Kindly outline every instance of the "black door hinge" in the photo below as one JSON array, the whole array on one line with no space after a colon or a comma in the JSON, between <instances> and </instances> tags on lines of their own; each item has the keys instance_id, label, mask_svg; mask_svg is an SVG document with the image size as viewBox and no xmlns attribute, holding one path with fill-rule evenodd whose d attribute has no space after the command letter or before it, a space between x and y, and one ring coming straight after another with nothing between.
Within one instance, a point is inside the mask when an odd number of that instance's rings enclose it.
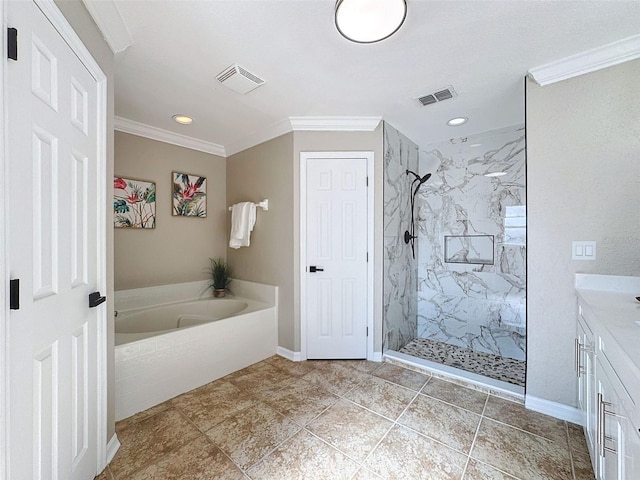
<instances>
[{"instance_id":1,"label":"black door hinge","mask_svg":"<svg viewBox=\"0 0 640 480\"><path fill-rule=\"evenodd\" d=\"M10 310L18 310L20 307L19 303L20 289L19 285L20 281L19 279L10 279Z\"/></svg>"},{"instance_id":2,"label":"black door hinge","mask_svg":"<svg viewBox=\"0 0 640 480\"><path fill-rule=\"evenodd\" d=\"M8 49L7 54L9 59L17 61L18 57L18 53L17 36L18 32L16 28L10 27L6 30L8 30L7 41Z\"/></svg>"}]
</instances>

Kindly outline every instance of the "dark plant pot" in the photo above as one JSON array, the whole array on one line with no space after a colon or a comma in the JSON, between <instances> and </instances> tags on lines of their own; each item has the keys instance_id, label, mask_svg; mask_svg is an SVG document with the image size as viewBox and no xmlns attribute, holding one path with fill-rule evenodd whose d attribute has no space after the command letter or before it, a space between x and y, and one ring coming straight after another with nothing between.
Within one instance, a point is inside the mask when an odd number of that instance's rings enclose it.
<instances>
[{"instance_id":1,"label":"dark plant pot","mask_svg":"<svg viewBox=\"0 0 640 480\"><path fill-rule=\"evenodd\" d=\"M219 298L224 297L226 293L226 289L214 289L214 297Z\"/></svg>"}]
</instances>

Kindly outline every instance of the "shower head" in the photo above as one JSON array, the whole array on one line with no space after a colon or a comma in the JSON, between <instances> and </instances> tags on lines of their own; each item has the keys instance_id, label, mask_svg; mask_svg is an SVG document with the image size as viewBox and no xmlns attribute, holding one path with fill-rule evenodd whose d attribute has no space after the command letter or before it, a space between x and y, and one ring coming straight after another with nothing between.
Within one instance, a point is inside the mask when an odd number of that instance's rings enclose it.
<instances>
[{"instance_id":1,"label":"shower head","mask_svg":"<svg viewBox=\"0 0 640 480\"><path fill-rule=\"evenodd\" d=\"M412 183L419 182L419 186L420 185L426 182L431 176L431 174L429 173L421 177L416 173L407 169L406 172L407 175L412 174L415 178Z\"/></svg>"},{"instance_id":2,"label":"shower head","mask_svg":"<svg viewBox=\"0 0 640 480\"><path fill-rule=\"evenodd\" d=\"M426 182L431 176L431 174L429 173L420 178L419 183L420 184L422 184Z\"/></svg>"}]
</instances>

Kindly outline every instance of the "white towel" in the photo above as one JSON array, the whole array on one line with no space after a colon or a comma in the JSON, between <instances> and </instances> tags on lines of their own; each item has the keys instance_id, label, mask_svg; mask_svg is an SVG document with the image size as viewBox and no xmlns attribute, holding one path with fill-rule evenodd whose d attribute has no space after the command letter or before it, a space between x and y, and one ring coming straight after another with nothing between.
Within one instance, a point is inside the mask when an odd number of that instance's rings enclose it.
<instances>
[{"instance_id":1,"label":"white towel","mask_svg":"<svg viewBox=\"0 0 640 480\"><path fill-rule=\"evenodd\" d=\"M231 230L229 246L232 248L237 249L244 246L248 247L250 244L250 234L255 224L256 218L256 205L251 202L241 202L232 206Z\"/></svg>"}]
</instances>

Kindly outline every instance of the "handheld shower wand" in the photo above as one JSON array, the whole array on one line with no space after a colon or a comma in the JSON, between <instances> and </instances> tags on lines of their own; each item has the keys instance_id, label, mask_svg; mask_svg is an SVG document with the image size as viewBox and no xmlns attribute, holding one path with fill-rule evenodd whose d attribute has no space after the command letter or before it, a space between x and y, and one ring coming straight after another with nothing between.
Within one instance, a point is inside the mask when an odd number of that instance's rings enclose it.
<instances>
[{"instance_id":1,"label":"handheld shower wand","mask_svg":"<svg viewBox=\"0 0 640 480\"><path fill-rule=\"evenodd\" d=\"M415 177L411 184L412 191L411 200L411 215L410 230L405 231L404 236L405 245L411 243L412 255L415 260L415 248L414 244L417 237L415 234L414 207L415 203L415 198L421 185L427 181L432 175L429 173L421 177L416 173L407 169L406 172L407 175L411 174ZM416 184L415 189L412 187Z\"/></svg>"}]
</instances>

